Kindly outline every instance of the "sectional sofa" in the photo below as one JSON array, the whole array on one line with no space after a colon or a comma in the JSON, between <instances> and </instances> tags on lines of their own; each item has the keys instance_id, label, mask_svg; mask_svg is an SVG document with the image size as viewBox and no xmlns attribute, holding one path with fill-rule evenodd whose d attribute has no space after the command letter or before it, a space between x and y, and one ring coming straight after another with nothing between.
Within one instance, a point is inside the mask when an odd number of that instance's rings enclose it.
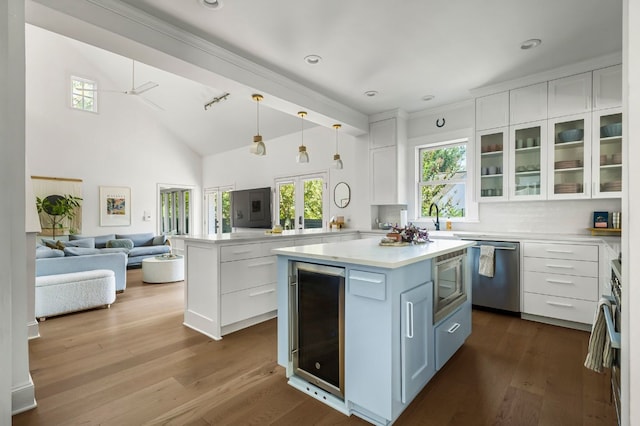
<instances>
[{"instance_id":1,"label":"sectional sofa","mask_svg":"<svg viewBox=\"0 0 640 426\"><path fill-rule=\"evenodd\" d=\"M170 253L171 247L168 239L165 235L156 236L152 233L138 233L136 234L110 234L99 236L91 237L80 235L70 235L68 244L76 246L68 251L65 247L65 255L69 254L93 254L84 250L78 250L78 248L88 248L101 251L112 249L123 249L127 254L129 267L141 265L143 259L149 257Z\"/></svg>"}]
</instances>

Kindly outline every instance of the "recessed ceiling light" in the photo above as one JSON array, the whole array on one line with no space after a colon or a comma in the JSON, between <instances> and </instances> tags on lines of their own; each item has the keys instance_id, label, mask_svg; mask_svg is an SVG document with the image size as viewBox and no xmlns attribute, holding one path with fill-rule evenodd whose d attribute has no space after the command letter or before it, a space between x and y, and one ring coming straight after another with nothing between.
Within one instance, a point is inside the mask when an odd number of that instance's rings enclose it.
<instances>
[{"instance_id":1,"label":"recessed ceiling light","mask_svg":"<svg viewBox=\"0 0 640 426\"><path fill-rule=\"evenodd\" d=\"M426 95L421 98L421 100L427 102L425 101L430 101L434 99L436 97L433 95Z\"/></svg>"},{"instance_id":2,"label":"recessed ceiling light","mask_svg":"<svg viewBox=\"0 0 640 426\"><path fill-rule=\"evenodd\" d=\"M520 49L526 50L534 48L540 45L542 41L539 39L530 39L521 43Z\"/></svg>"},{"instance_id":3,"label":"recessed ceiling light","mask_svg":"<svg viewBox=\"0 0 640 426\"><path fill-rule=\"evenodd\" d=\"M313 55L308 55L304 57L304 61L308 64L313 65L317 65L322 59L319 55L311 54Z\"/></svg>"},{"instance_id":4,"label":"recessed ceiling light","mask_svg":"<svg viewBox=\"0 0 640 426\"><path fill-rule=\"evenodd\" d=\"M200 4L201 4L206 7L212 9L219 9L223 7L223 3L222 0L198 0Z\"/></svg>"},{"instance_id":5,"label":"recessed ceiling light","mask_svg":"<svg viewBox=\"0 0 640 426\"><path fill-rule=\"evenodd\" d=\"M364 95L368 97L375 97L378 93L378 92L374 90L371 90L364 92Z\"/></svg>"}]
</instances>

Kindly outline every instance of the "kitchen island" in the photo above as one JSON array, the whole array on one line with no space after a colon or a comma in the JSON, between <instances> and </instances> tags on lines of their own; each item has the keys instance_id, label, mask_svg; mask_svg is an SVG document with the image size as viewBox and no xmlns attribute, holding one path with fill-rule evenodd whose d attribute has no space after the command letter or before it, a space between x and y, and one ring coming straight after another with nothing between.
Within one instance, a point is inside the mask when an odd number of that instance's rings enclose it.
<instances>
[{"instance_id":1,"label":"kitchen island","mask_svg":"<svg viewBox=\"0 0 640 426\"><path fill-rule=\"evenodd\" d=\"M475 245L473 241L447 240L397 247L380 246L378 239L363 239L345 242L275 249L278 259L277 293L278 311L278 363L285 368L289 384L347 415L354 414L374 424L386 425L394 422L431 378L464 342L471 330L471 307L468 269L466 265L466 248ZM461 288L462 295L452 292L456 285Z\"/></svg>"},{"instance_id":2,"label":"kitchen island","mask_svg":"<svg viewBox=\"0 0 640 426\"><path fill-rule=\"evenodd\" d=\"M263 231L250 231L218 235L190 236L172 237L174 250L185 257L185 299L184 325L218 340L227 334L275 317L277 313L276 286L276 256L270 251L275 248L342 241L359 238L358 232L354 230L336 230L310 229L308 230L293 230L270 234Z\"/></svg>"}]
</instances>

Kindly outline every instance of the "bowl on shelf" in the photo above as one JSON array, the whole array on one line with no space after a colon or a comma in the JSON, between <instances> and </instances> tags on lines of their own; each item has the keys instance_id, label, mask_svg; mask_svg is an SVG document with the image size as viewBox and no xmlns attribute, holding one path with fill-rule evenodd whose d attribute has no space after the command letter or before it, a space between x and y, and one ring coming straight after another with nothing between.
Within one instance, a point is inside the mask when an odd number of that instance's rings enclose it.
<instances>
[{"instance_id":1,"label":"bowl on shelf","mask_svg":"<svg viewBox=\"0 0 640 426\"><path fill-rule=\"evenodd\" d=\"M571 129L559 132L557 136L559 142L570 142L582 140L584 133L584 129Z\"/></svg>"},{"instance_id":2,"label":"bowl on shelf","mask_svg":"<svg viewBox=\"0 0 640 426\"><path fill-rule=\"evenodd\" d=\"M611 123L600 128L600 137L604 138L607 137L612 137L621 136L622 128L622 123Z\"/></svg>"},{"instance_id":3,"label":"bowl on shelf","mask_svg":"<svg viewBox=\"0 0 640 426\"><path fill-rule=\"evenodd\" d=\"M394 226L390 223L378 223L378 228L382 230L388 230L392 228Z\"/></svg>"}]
</instances>

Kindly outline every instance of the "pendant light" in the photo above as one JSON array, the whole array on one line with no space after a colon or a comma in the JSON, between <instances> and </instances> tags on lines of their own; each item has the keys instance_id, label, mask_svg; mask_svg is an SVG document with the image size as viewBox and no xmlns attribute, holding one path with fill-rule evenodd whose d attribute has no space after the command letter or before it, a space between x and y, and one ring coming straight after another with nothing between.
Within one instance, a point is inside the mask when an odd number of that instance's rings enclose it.
<instances>
[{"instance_id":1,"label":"pendant light","mask_svg":"<svg viewBox=\"0 0 640 426\"><path fill-rule=\"evenodd\" d=\"M334 154L333 158L334 162L333 164L335 169L343 169L343 163L341 159L340 155L338 152L338 131L341 127L341 125L339 124L334 124L333 126L336 130L336 154Z\"/></svg>"},{"instance_id":2,"label":"pendant light","mask_svg":"<svg viewBox=\"0 0 640 426\"><path fill-rule=\"evenodd\" d=\"M258 156L262 156L266 155L266 147L263 141L259 131L259 104L263 97L262 95L258 94L253 94L252 99L256 101L257 111L257 134L253 138L253 143L250 148L251 153Z\"/></svg>"},{"instance_id":3,"label":"pendant light","mask_svg":"<svg viewBox=\"0 0 640 426\"><path fill-rule=\"evenodd\" d=\"M304 111L299 111L298 114L301 118L301 144L299 147L299 151L297 155L296 161L299 163L309 163L309 156L306 150L304 143L304 137L303 133L304 129L304 117L308 114Z\"/></svg>"}]
</instances>

